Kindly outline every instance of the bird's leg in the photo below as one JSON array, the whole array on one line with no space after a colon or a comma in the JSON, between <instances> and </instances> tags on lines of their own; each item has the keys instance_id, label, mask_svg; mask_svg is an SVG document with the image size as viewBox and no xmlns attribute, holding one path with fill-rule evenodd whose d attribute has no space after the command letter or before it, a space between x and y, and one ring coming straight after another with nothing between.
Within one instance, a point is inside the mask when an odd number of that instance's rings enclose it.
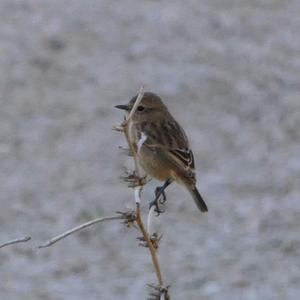
<instances>
[{"instance_id":1,"label":"bird's leg","mask_svg":"<svg viewBox=\"0 0 300 300\"><path fill-rule=\"evenodd\" d=\"M162 205L166 202L166 194L164 190L161 193L161 188L163 187L158 186L157 188L156 186L155 193L155 197L157 197L158 195L159 199L158 197L159 204L163 204Z\"/></svg>"},{"instance_id":2,"label":"bird's leg","mask_svg":"<svg viewBox=\"0 0 300 300\"><path fill-rule=\"evenodd\" d=\"M164 204L166 201L165 189L171 184L173 180L171 179L167 179L163 185L164 186L158 187L156 188L155 193L155 198L154 200L150 202L150 204L149 208L151 209L152 206L155 206L155 212L156 212L158 216L159 214L164 212L165 211L161 210L160 211L159 204ZM162 199L160 200L159 200L161 197L162 195Z\"/></svg>"}]
</instances>

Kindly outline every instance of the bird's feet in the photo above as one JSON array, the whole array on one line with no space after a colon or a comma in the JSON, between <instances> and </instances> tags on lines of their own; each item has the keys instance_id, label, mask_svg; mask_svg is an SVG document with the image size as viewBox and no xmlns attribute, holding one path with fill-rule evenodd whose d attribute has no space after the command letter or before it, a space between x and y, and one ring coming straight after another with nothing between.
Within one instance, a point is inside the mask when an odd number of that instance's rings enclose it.
<instances>
[{"instance_id":1,"label":"bird's feet","mask_svg":"<svg viewBox=\"0 0 300 300\"><path fill-rule=\"evenodd\" d=\"M167 200L165 190L164 192L164 188L163 186L161 187L156 187L155 192L155 197L159 199L156 199L160 202L158 203L164 205L166 201Z\"/></svg>"},{"instance_id":2,"label":"bird's feet","mask_svg":"<svg viewBox=\"0 0 300 300\"><path fill-rule=\"evenodd\" d=\"M165 210L161 209L160 206L165 204L166 200L167 200L166 195L164 189L166 188L163 186L161 187L156 187L155 192L155 198L154 200L150 202L149 209L151 209L154 205L155 207L154 211L158 214L157 215L158 217L160 214L165 212Z\"/></svg>"}]
</instances>

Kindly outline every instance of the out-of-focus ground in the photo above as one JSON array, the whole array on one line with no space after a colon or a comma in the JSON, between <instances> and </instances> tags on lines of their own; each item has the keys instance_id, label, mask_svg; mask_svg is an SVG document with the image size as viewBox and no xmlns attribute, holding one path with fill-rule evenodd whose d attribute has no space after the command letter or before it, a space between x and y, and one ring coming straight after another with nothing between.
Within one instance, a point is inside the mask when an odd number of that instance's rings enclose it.
<instances>
[{"instance_id":1,"label":"out-of-focus ground","mask_svg":"<svg viewBox=\"0 0 300 300\"><path fill-rule=\"evenodd\" d=\"M32 235L32 242L0 249L0 300L19 300L146 299L146 284L156 281L146 249L136 246L138 232L115 223L103 224L73 236L48 249L37 250L38 245L57 233L95 217L108 215L134 205L131 192L119 178L126 158L118 149L118 145L126 145L123 136L111 130L123 117L113 106L128 101L142 85L162 96L172 112L186 130L192 144L198 169L198 186L209 207L209 214L200 214L187 192L176 184L168 189L167 212L158 219L164 235L159 256L167 283L171 285L172 299L211 300L295 300L300 298L300 38L300 1L236 1L232 0L180 1L68 1L0 0L0 242L24 235ZM143 208L145 214L156 183L152 182L145 188Z\"/></svg>"}]
</instances>

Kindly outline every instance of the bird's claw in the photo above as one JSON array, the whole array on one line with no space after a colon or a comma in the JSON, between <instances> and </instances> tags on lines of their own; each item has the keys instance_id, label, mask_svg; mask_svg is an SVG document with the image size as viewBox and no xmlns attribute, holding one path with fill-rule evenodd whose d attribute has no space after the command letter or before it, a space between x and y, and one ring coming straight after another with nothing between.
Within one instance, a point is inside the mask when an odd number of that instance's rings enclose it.
<instances>
[{"instance_id":1,"label":"bird's claw","mask_svg":"<svg viewBox=\"0 0 300 300\"><path fill-rule=\"evenodd\" d=\"M158 214L156 215L159 216L160 214L165 212L165 210L164 210L159 207L160 205L164 205L166 201L167 200L166 195L164 190L163 189L162 191L163 187L156 187L155 192L155 198L151 203L150 201L149 209L151 209L154 205L155 207L154 211Z\"/></svg>"},{"instance_id":2,"label":"bird's claw","mask_svg":"<svg viewBox=\"0 0 300 300\"><path fill-rule=\"evenodd\" d=\"M150 209L154 206L155 206L154 211L156 212L156 216L159 216L160 214L165 212L165 210L159 208L159 204L161 204L161 203L158 199L154 199L156 200L150 202L149 209Z\"/></svg>"},{"instance_id":3,"label":"bird's claw","mask_svg":"<svg viewBox=\"0 0 300 300\"><path fill-rule=\"evenodd\" d=\"M158 201L159 199L159 204L160 204L164 205L166 201L167 200L165 191L163 191L165 190L161 191L162 187L156 187L155 191L155 195L156 197L159 196Z\"/></svg>"}]
</instances>

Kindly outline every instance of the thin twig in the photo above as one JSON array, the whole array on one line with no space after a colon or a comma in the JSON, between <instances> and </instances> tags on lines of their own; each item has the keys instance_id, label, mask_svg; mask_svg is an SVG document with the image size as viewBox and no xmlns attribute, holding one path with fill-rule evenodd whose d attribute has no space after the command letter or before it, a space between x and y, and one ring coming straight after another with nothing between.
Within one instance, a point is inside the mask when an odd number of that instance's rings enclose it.
<instances>
[{"instance_id":1,"label":"thin twig","mask_svg":"<svg viewBox=\"0 0 300 300\"><path fill-rule=\"evenodd\" d=\"M155 270L159 285L163 287L163 282L159 264L157 256L156 251L143 223L140 211L140 202L141 192L143 187L142 180L135 152L132 144L130 141L128 132L127 127L128 123L134 114L139 104L142 99L144 94L143 87L141 87L134 105L129 114L127 118L122 125L124 129L123 132L125 135L128 144L133 155L134 162L135 166L135 173L138 179L138 183L134 190L134 193L136 205L136 222L142 234L144 239L146 242L150 252L152 260Z\"/></svg>"},{"instance_id":2,"label":"thin twig","mask_svg":"<svg viewBox=\"0 0 300 300\"><path fill-rule=\"evenodd\" d=\"M135 200L136 204L141 202L141 195L142 189L142 185L140 185L135 187L134 188L134 192Z\"/></svg>"},{"instance_id":3,"label":"thin twig","mask_svg":"<svg viewBox=\"0 0 300 300\"><path fill-rule=\"evenodd\" d=\"M163 283L160 267L157 256L156 251L150 238L144 226L141 216L140 211L140 207L139 203L136 203L137 207L137 209L136 222L140 229L146 242L150 252L152 260L155 270L159 285L163 287Z\"/></svg>"},{"instance_id":4,"label":"thin twig","mask_svg":"<svg viewBox=\"0 0 300 300\"><path fill-rule=\"evenodd\" d=\"M147 231L150 237L153 233L154 233L152 229L152 223L155 212L155 205L152 205L149 210L147 221Z\"/></svg>"},{"instance_id":5,"label":"thin twig","mask_svg":"<svg viewBox=\"0 0 300 300\"><path fill-rule=\"evenodd\" d=\"M138 178L141 178L140 170L139 166L137 162L136 154L132 144L130 141L129 136L129 134L127 130L127 126L129 121L132 117L136 110L139 104L143 97L144 93L143 91L144 87L143 86L141 87L136 100L128 116L124 122L122 124L123 132L125 136L131 152L133 156L136 174Z\"/></svg>"},{"instance_id":6,"label":"thin twig","mask_svg":"<svg viewBox=\"0 0 300 300\"><path fill-rule=\"evenodd\" d=\"M135 187L135 191L134 196L135 194L136 210L136 222L138 226L139 227L144 239L146 242L150 252L152 260L155 270L159 284L161 287L163 284L163 282L160 268L157 256L156 251L148 233L147 232L143 223L140 210L140 206L141 198L140 200L141 194L142 186L137 186L139 187Z\"/></svg>"},{"instance_id":7,"label":"thin twig","mask_svg":"<svg viewBox=\"0 0 300 300\"><path fill-rule=\"evenodd\" d=\"M143 97L144 93L144 88L142 85L141 87L138 94L137 98L128 116L124 122L123 122L122 126L125 127L134 114L139 104Z\"/></svg>"},{"instance_id":8,"label":"thin twig","mask_svg":"<svg viewBox=\"0 0 300 300\"><path fill-rule=\"evenodd\" d=\"M164 290L162 277L160 267L157 256L156 250L152 242L149 234L149 230L151 230L151 218L153 213L150 209L147 226L148 230L146 230L142 219L140 210L141 194L144 183L143 179L140 172L139 165L137 161L137 156L134 148L130 140L128 130L128 124L130 120L134 114L139 104L142 99L144 94L142 86L136 100L128 116L121 125L116 128L115 129L124 133L125 136L134 160L135 170L136 183L134 187L134 196L136 204L136 217L135 221L138 226L149 249L151 256L152 262L154 266L159 286L161 290Z\"/></svg>"},{"instance_id":9,"label":"thin twig","mask_svg":"<svg viewBox=\"0 0 300 300\"><path fill-rule=\"evenodd\" d=\"M71 229L66 231L63 233L52 238L43 244L38 247L39 248L45 248L50 246L54 244L72 234L86 228L91 226L95 224L107 221L114 220L126 219L126 217L125 215L121 215L119 216L114 216L99 218L97 218L88 222L82 224Z\"/></svg>"},{"instance_id":10,"label":"thin twig","mask_svg":"<svg viewBox=\"0 0 300 300\"><path fill-rule=\"evenodd\" d=\"M0 248L1 248L11 245L19 243L24 243L29 241L30 239L31 241L31 237L27 236L21 238L19 238L12 240L6 242L2 244L0 244Z\"/></svg>"}]
</instances>

